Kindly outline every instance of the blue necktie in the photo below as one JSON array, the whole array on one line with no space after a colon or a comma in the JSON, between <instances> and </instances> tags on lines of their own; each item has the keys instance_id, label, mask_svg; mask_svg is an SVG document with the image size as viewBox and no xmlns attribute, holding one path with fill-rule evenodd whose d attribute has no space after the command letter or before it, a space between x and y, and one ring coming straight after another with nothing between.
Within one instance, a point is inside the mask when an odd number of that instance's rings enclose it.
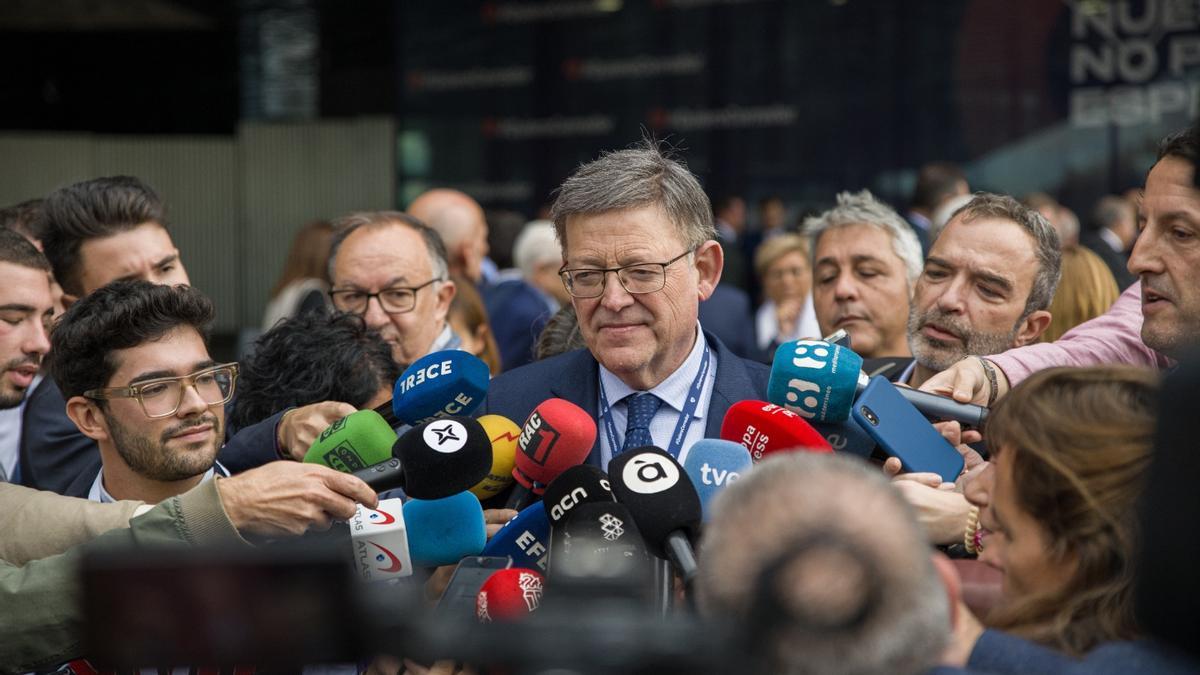
<instances>
[{"instance_id":1,"label":"blue necktie","mask_svg":"<svg viewBox=\"0 0 1200 675\"><path fill-rule=\"evenodd\" d=\"M650 431L650 424L662 403L656 395L648 393L632 394L626 398L627 406L627 424L623 444L618 455L630 449L653 445L653 441Z\"/></svg>"}]
</instances>

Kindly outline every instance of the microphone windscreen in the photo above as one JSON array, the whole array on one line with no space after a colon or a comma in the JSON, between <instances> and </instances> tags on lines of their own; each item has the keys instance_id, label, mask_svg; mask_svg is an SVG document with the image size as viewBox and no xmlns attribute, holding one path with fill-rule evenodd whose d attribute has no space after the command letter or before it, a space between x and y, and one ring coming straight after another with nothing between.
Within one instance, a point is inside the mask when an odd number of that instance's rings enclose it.
<instances>
[{"instance_id":1,"label":"microphone windscreen","mask_svg":"<svg viewBox=\"0 0 1200 675\"><path fill-rule=\"evenodd\" d=\"M806 419L824 422L838 422L847 419L856 394L863 361L858 354L841 346L817 340L799 340L782 343L775 352L768 384L768 400L800 415Z\"/></svg>"},{"instance_id":2,"label":"microphone windscreen","mask_svg":"<svg viewBox=\"0 0 1200 675\"><path fill-rule=\"evenodd\" d=\"M431 567L457 564L463 557L478 555L484 547L486 539L485 523L482 508L477 498L469 492L464 491L452 496L432 500L410 499L403 504L403 515L407 530L410 556L414 565Z\"/></svg>"},{"instance_id":3,"label":"microphone windscreen","mask_svg":"<svg viewBox=\"0 0 1200 675\"><path fill-rule=\"evenodd\" d=\"M570 512L552 531L551 573L555 581L562 577L623 576L635 571L644 573L647 557L646 544L628 508L621 503L597 501L581 504Z\"/></svg>"},{"instance_id":4,"label":"microphone windscreen","mask_svg":"<svg viewBox=\"0 0 1200 675\"><path fill-rule=\"evenodd\" d=\"M436 499L468 490L486 476L492 464L492 448L487 433L478 421L467 417L451 417L426 422L408 430L395 443L393 451L404 467L406 496L422 499Z\"/></svg>"},{"instance_id":5,"label":"microphone windscreen","mask_svg":"<svg viewBox=\"0 0 1200 675\"><path fill-rule=\"evenodd\" d=\"M488 556L508 556L512 559L514 568L518 567L546 571L550 525L544 509L541 504L535 503L523 509L486 542L482 555Z\"/></svg>"},{"instance_id":6,"label":"microphone windscreen","mask_svg":"<svg viewBox=\"0 0 1200 675\"><path fill-rule=\"evenodd\" d=\"M666 558L665 545L668 534L682 530L694 541L697 537L702 511L697 491L673 457L662 449L650 446L625 451L609 463L610 482L617 500L628 508L644 538L648 549L658 557Z\"/></svg>"},{"instance_id":7,"label":"microphone windscreen","mask_svg":"<svg viewBox=\"0 0 1200 675\"><path fill-rule=\"evenodd\" d=\"M583 463L590 453L596 438L597 430L595 422L590 415L577 405L563 399L553 398L542 402L533 410L523 426L519 441L513 474L515 481L539 496L548 484L569 467Z\"/></svg>"},{"instance_id":8,"label":"microphone windscreen","mask_svg":"<svg viewBox=\"0 0 1200 675\"><path fill-rule=\"evenodd\" d=\"M453 349L435 352L420 358L406 369L396 381L393 393L392 406L395 417L403 423L415 426L430 420L452 416L468 416L477 409L485 397L490 381L490 373L486 364L477 357L465 351Z\"/></svg>"},{"instance_id":9,"label":"microphone windscreen","mask_svg":"<svg viewBox=\"0 0 1200 675\"><path fill-rule=\"evenodd\" d=\"M607 473L595 467L581 464L567 469L546 487L542 500L542 504L553 528L555 527L579 505L591 502L615 502Z\"/></svg>"},{"instance_id":10,"label":"microphone windscreen","mask_svg":"<svg viewBox=\"0 0 1200 675\"><path fill-rule=\"evenodd\" d=\"M702 439L688 449L683 466L698 494L701 502L703 519L706 523L710 518L710 503L717 494L731 483L737 480L754 465L750 453L742 444L726 440L716 439Z\"/></svg>"},{"instance_id":11,"label":"microphone windscreen","mask_svg":"<svg viewBox=\"0 0 1200 675\"><path fill-rule=\"evenodd\" d=\"M815 452L830 452L831 448L825 437L799 415L781 406L761 401L748 400L735 403L730 407L722 421L720 438L744 445L754 461L758 461L775 452L803 449Z\"/></svg>"},{"instance_id":12,"label":"microphone windscreen","mask_svg":"<svg viewBox=\"0 0 1200 675\"><path fill-rule=\"evenodd\" d=\"M877 446L874 440L852 417L842 422L832 422L826 423L814 422L812 426L817 430L832 448L835 453L856 455L869 460Z\"/></svg>"},{"instance_id":13,"label":"microphone windscreen","mask_svg":"<svg viewBox=\"0 0 1200 675\"><path fill-rule=\"evenodd\" d=\"M351 473L388 460L392 455L392 446L396 440L396 434L382 417L373 410L360 410L336 421L323 430L307 451L303 462L323 464L338 471Z\"/></svg>"},{"instance_id":14,"label":"microphone windscreen","mask_svg":"<svg viewBox=\"0 0 1200 675\"><path fill-rule=\"evenodd\" d=\"M494 572L484 583L476 597L476 615L479 621L484 622L517 620L535 611L540 605L543 592L544 576L534 570L511 568Z\"/></svg>"},{"instance_id":15,"label":"microphone windscreen","mask_svg":"<svg viewBox=\"0 0 1200 675\"><path fill-rule=\"evenodd\" d=\"M516 423L501 415L490 414L476 418L487 434L492 448L492 465L487 475L469 490L482 501L495 496L512 484L513 480L512 472L515 465L515 457L521 429Z\"/></svg>"}]
</instances>

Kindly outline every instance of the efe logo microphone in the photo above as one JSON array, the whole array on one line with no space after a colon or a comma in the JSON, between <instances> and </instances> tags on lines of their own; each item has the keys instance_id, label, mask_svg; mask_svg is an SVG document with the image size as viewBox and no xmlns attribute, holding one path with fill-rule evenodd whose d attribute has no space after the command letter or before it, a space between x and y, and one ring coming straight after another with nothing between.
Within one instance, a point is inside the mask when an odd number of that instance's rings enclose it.
<instances>
[{"instance_id":1,"label":"efe logo microphone","mask_svg":"<svg viewBox=\"0 0 1200 675\"><path fill-rule=\"evenodd\" d=\"M678 466L666 458L655 453L645 453L632 458L623 468L622 477L624 483L628 489L641 494L656 494L671 488L678 483L680 476Z\"/></svg>"},{"instance_id":2,"label":"efe logo microphone","mask_svg":"<svg viewBox=\"0 0 1200 675\"><path fill-rule=\"evenodd\" d=\"M438 452L446 454L452 454L462 449L465 445L467 438L467 432L465 426L459 422L452 420L447 420L428 424L423 433L423 439L426 445Z\"/></svg>"}]
</instances>

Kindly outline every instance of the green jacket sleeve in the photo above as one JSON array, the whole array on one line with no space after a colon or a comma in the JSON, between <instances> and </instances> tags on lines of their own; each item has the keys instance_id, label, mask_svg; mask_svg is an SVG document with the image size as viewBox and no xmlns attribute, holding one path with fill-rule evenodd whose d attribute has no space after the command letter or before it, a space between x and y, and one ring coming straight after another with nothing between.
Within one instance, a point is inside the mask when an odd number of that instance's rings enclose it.
<instances>
[{"instance_id":1,"label":"green jacket sleeve","mask_svg":"<svg viewBox=\"0 0 1200 675\"><path fill-rule=\"evenodd\" d=\"M220 502L214 480L209 480L184 494L161 503L146 513L131 520L129 529L116 529L56 556L30 562L20 568L0 561L0 673L22 673L59 664L80 656L82 627L78 565L84 553L90 550L110 550L133 546L198 545L238 542L245 543L229 520Z\"/></svg>"},{"instance_id":2,"label":"green jacket sleeve","mask_svg":"<svg viewBox=\"0 0 1200 675\"><path fill-rule=\"evenodd\" d=\"M126 527L142 502L125 501L103 504L6 483L0 483L0 548L0 560L19 566L29 561L61 553L78 544L88 541L109 530Z\"/></svg>"}]
</instances>

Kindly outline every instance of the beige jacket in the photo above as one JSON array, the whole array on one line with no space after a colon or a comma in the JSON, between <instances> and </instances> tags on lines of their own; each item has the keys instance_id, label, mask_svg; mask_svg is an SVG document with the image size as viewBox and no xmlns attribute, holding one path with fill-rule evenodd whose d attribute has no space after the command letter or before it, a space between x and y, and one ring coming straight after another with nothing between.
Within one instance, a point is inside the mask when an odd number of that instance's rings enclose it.
<instances>
[{"instance_id":1,"label":"beige jacket","mask_svg":"<svg viewBox=\"0 0 1200 675\"><path fill-rule=\"evenodd\" d=\"M148 509L142 502L130 501L103 504L0 482L0 559L14 566L21 566L30 561L61 553L78 544L88 541L109 530L128 526L130 518Z\"/></svg>"}]
</instances>

